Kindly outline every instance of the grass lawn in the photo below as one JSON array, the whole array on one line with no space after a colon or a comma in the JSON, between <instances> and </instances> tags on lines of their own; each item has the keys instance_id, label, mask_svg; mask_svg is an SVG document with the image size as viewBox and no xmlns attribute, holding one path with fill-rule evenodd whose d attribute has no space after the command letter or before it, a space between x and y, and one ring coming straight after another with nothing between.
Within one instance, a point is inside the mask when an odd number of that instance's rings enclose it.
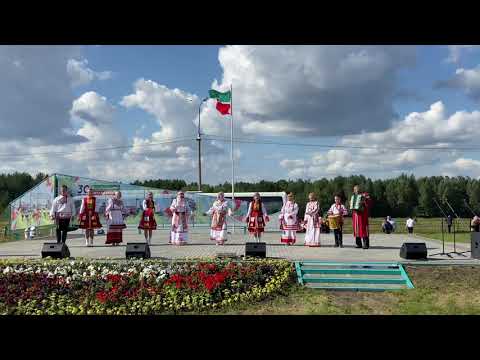
<instances>
[{"instance_id":1,"label":"grass lawn","mask_svg":"<svg viewBox=\"0 0 480 360\"><path fill-rule=\"evenodd\" d=\"M292 314L296 315L315 314L321 315L350 314L398 314L480 314L480 266L407 266L406 269L415 286L415 289L377 293L359 292L346 292L315 290L295 285L285 296L278 296L272 300L265 301L255 305L244 305L225 311L214 312L210 314L281 315Z\"/></svg>"},{"instance_id":2,"label":"grass lawn","mask_svg":"<svg viewBox=\"0 0 480 360\"><path fill-rule=\"evenodd\" d=\"M456 233L455 236L455 241L459 243L470 243L471 240L470 235L471 237L470 232L464 232L460 233ZM419 235L424 237L438 240L442 241L442 233L440 232L438 233L433 233L419 234ZM452 242L453 244L454 236L453 238L453 233L445 233L444 236L445 242Z\"/></svg>"}]
</instances>

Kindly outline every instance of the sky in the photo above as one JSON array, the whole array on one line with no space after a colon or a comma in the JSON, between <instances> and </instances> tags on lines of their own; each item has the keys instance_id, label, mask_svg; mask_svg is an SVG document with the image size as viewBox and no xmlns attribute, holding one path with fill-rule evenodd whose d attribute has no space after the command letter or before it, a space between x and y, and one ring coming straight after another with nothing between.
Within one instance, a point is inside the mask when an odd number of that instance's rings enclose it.
<instances>
[{"instance_id":1,"label":"sky","mask_svg":"<svg viewBox=\"0 0 480 360\"><path fill-rule=\"evenodd\" d=\"M125 182L149 179L182 179L188 182L197 181L197 131L199 106L210 90L226 91L233 87L233 113L234 145L235 181L329 178L361 174L374 179L392 177L405 173L420 176L439 175L480 177L480 87L480 46L465 45L423 46L302 45L140 46L0 46L0 172L58 173ZM215 99L210 99L201 106L202 156L203 183L217 184L231 181L230 129L233 117L221 115L215 108Z\"/></svg>"}]
</instances>

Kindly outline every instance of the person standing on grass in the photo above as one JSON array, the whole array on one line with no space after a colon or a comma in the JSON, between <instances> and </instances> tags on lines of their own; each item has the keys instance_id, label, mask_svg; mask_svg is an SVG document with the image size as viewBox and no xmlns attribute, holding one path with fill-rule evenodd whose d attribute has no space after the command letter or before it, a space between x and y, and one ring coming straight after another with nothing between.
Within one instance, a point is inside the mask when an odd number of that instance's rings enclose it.
<instances>
[{"instance_id":1,"label":"person standing on grass","mask_svg":"<svg viewBox=\"0 0 480 360\"><path fill-rule=\"evenodd\" d=\"M446 220L448 229L448 233L451 233L451 229L453 220L451 215L448 215Z\"/></svg>"},{"instance_id":2,"label":"person standing on grass","mask_svg":"<svg viewBox=\"0 0 480 360\"><path fill-rule=\"evenodd\" d=\"M57 243L66 243L67 234L71 219L75 216L76 210L73 199L69 196L68 192L68 188L66 185L62 185L61 190L61 195L55 198L53 202L50 214L51 219L55 221L56 225L56 229Z\"/></svg>"},{"instance_id":3,"label":"person standing on grass","mask_svg":"<svg viewBox=\"0 0 480 360\"><path fill-rule=\"evenodd\" d=\"M410 216L406 221L406 227L408 231L409 234L413 234L413 230L415 222Z\"/></svg>"}]
</instances>

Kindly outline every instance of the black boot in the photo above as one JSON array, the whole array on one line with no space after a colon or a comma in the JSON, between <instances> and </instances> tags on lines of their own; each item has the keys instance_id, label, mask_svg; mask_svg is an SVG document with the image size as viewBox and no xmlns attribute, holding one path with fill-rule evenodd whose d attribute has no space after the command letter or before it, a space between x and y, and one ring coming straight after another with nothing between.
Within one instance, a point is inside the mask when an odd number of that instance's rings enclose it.
<instances>
[{"instance_id":1,"label":"black boot","mask_svg":"<svg viewBox=\"0 0 480 360\"><path fill-rule=\"evenodd\" d=\"M356 237L356 248L362 248L362 242L360 237Z\"/></svg>"},{"instance_id":2,"label":"black boot","mask_svg":"<svg viewBox=\"0 0 480 360\"><path fill-rule=\"evenodd\" d=\"M367 237L363 239L363 249L369 249L369 238Z\"/></svg>"}]
</instances>

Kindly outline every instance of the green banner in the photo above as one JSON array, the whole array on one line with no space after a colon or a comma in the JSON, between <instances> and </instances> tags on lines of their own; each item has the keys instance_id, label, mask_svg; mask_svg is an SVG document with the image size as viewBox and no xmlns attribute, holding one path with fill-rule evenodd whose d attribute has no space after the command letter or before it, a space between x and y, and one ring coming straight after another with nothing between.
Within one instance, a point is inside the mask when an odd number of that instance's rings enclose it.
<instances>
[{"instance_id":1,"label":"green banner","mask_svg":"<svg viewBox=\"0 0 480 360\"><path fill-rule=\"evenodd\" d=\"M212 98L216 99L221 102L224 103L229 103L231 100L231 93L230 91L226 92L223 93L215 90L209 90L209 97Z\"/></svg>"}]
</instances>

